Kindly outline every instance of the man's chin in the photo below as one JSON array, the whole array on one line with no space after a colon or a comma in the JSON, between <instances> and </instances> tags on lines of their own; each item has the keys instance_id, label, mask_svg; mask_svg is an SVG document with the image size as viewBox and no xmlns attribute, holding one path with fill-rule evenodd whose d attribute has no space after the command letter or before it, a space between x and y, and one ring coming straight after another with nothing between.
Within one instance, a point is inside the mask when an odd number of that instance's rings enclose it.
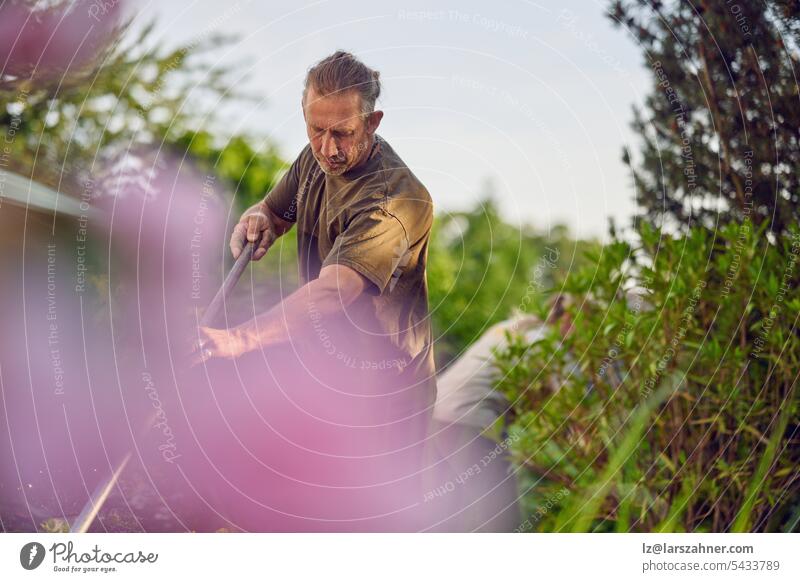
<instances>
[{"instance_id":1,"label":"man's chin","mask_svg":"<svg viewBox=\"0 0 800 582\"><path fill-rule=\"evenodd\" d=\"M324 163L320 165L324 173L328 175L338 176L346 172L348 168L346 164L342 164L333 166Z\"/></svg>"}]
</instances>

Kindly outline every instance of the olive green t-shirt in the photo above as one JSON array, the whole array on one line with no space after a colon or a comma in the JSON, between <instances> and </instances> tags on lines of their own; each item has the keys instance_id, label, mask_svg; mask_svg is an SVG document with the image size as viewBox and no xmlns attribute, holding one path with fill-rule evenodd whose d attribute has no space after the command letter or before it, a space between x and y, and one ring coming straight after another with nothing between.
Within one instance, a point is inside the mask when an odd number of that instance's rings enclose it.
<instances>
[{"instance_id":1,"label":"olive green t-shirt","mask_svg":"<svg viewBox=\"0 0 800 582\"><path fill-rule=\"evenodd\" d=\"M370 157L359 166L339 176L326 175L315 159L309 145L305 147L286 173L266 198L266 203L275 214L296 225L297 233L300 277L302 284L317 278L325 265L340 264L354 269L371 283L369 290L347 309L347 320L358 337L336 348L339 357L361 359L352 367L395 368L408 381L422 389L426 407L434 403L436 389L426 275L427 250L433 217L432 199L424 186L385 140L376 135ZM365 354L394 354L393 357L370 357Z\"/></svg>"}]
</instances>

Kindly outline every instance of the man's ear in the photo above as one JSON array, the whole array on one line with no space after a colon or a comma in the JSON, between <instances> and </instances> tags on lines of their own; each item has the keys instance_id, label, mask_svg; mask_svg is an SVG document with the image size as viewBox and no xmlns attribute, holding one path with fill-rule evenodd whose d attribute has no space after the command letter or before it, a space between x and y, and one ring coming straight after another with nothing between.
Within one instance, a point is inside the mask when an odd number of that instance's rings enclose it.
<instances>
[{"instance_id":1,"label":"man's ear","mask_svg":"<svg viewBox=\"0 0 800 582\"><path fill-rule=\"evenodd\" d=\"M378 110L371 112L367 118L367 130L370 134L375 132L380 124L384 114L383 111Z\"/></svg>"}]
</instances>

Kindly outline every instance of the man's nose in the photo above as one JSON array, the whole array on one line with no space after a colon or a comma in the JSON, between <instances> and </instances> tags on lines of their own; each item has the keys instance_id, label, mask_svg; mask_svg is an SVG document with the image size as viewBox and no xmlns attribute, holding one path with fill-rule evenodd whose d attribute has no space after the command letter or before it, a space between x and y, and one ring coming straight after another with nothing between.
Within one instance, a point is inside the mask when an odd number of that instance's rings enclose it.
<instances>
[{"instance_id":1,"label":"man's nose","mask_svg":"<svg viewBox=\"0 0 800 582\"><path fill-rule=\"evenodd\" d=\"M321 150L323 155L330 158L338 156L338 147L333 137L329 136L323 135L322 142L322 146Z\"/></svg>"}]
</instances>

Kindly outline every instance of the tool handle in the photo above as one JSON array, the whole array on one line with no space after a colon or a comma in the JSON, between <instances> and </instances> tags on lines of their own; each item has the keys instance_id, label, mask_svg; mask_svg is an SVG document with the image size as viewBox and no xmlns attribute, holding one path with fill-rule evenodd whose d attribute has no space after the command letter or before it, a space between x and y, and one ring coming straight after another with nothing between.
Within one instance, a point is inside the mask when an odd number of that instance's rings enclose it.
<instances>
[{"instance_id":1,"label":"tool handle","mask_svg":"<svg viewBox=\"0 0 800 582\"><path fill-rule=\"evenodd\" d=\"M260 238L253 242L248 241L245 245L230 271L225 278L222 285L206 309L200 320L200 325L205 327L211 325L214 321L224 305L227 297L237 283L249 263L252 259L253 254L260 243ZM267 232L266 236L270 237L272 232Z\"/></svg>"},{"instance_id":2,"label":"tool handle","mask_svg":"<svg viewBox=\"0 0 800 582\"><path fill-rule=\"evenodd\" d=\"M124 458L114 467L113 473L105 478L98 484L77 518L71 523L70 532L77 532L84 533L88 530L111 493L119 478L131 458L132 453L128 452ZM252 258L253 254L259 243L260 239L253 242L247 242L238 258L224 280L222 285L202 316L200 322L201 326L209 326L214 320L223 306L228 295L240 278ZM149 430L155 419L155 410L143 428L143 432ZM270 231L265 234L274 241L274 234Z\"/></svg>"}]
</instances>

